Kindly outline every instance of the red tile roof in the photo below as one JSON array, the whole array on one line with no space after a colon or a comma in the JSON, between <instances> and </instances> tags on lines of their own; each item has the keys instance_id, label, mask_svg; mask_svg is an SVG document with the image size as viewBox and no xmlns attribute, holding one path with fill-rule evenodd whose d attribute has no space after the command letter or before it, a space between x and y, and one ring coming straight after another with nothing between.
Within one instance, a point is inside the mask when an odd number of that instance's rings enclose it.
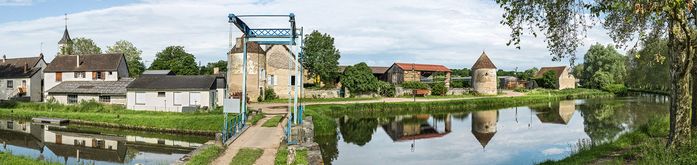
<instances>
[{"instance_id":1,"label":"red tile roof","mask_svg":"<svg viewBox=\"0 0 697 165\"><path fill-rule=\"evenodd\" d=\"M408 71L412 70L421 71L425 71L444 72L451 72L451 70L446 67L442 65L426 64L422 64L402 63L394 63L394 65L396 65L403 70Z\"/></svg>"},{"instance_id":2,"label":"red tile roof","mask_svg":"<svg viewBox=\"0 0 697 165\"><path fill-rule=\"evenodd\" d=\"M496 69L496 67L486 54L487 53L483 52L482 53L479 58L472 67L473 71L475 69L481 69L485 68L492 69Z\"/></svg>"}]
</instances>

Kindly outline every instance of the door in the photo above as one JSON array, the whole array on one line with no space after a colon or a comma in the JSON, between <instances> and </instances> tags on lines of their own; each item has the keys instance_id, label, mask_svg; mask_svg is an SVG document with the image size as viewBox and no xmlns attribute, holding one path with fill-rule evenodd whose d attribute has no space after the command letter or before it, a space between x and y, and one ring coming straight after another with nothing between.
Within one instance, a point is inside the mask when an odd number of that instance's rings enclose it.
<instances>
[{"instance_id":1,"label":"door","mask_svg":"<svg viewBox=\"0 0 697 165\"><path fill-rule=\"evenodd\" d=\"M58 134L56 134L55 138L56 136L56 144L62 144L62 135Z\"/></svg>"},{"instance_id":2,"label":"door","mask_svg":"<svg viewBox=\"0 0 697 165\"><path fill-rule=\"evenodd\" d=\"M55 81L59 82L62 81L62 72L56 72L55 75Z\"/></svg>"},{"instance_id":3,"label":"door","mask_svg":"<svg viewBox=\"0 0 697 165\"><path fill-rule=\"evenodd\" d=\"M201 94L198 92L193 92L191 93L190 94L190 104L193 105L201 105Z\"/></svg>"}]
</instances>

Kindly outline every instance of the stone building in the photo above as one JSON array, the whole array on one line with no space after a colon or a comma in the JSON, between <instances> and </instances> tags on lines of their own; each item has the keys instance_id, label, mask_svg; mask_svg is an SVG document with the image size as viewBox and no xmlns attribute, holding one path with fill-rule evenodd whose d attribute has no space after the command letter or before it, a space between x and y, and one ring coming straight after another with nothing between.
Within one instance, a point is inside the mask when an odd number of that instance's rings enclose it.
<instances>
[{"instance_id":1,"label":"stone building","mask_svg":"<svg viewBox=\"0 0 697 165\"><path fill-rule=\"evenodd\" d=\"M266 86L266 55L264 49L258 44L254 42L247 42L247 90L248 101L257 101L258 96L262 96ZM228 91L232 96L242 92L242 82L243 68L242 70L243 62L243 41L241 36L228 54L229 58L227 76L230 81L228 81Z\"/></svg>"},{"instance_id":2,"label":"stone building","mask_svg":"<svg viewBox=\"0 0 697 165\"><path fill-rule=\"evenodd\" d=\"M115 54L72 55L63 55L55 57L52 61L44 70L43 74L46 100L51 99L64 104L75 104L82 100L93 100L109 104L126 104L126 86L133 80L129 78L128 68L124 54L119 53Z\"/></svg>"},{"instance_id":3,"label":"stone building","mask_svg":"<svg viewBox=\"0 0 697 165\"><path fill-rule=\"evenodd\" d=\"M534 78L542 78L546 72L553 71L556 73L555 78L557 78L557 83L555 87L558 89L571 89L575 88L576 82L576 78L572 75L570 71L570 67L566 66L558 66L556 67L543 67L535 74Z\"/></svg>"},{"instance_id":4,"label":"stone building","mask_svg":"<svg viewBox=\"0 0 697 165\"><path fill-rule=\"evenodd\" d=\"M3 55L2 59L0 59L0 100L19 99L25 99L38 102L43 100L43 70L46 66L46 62L44 61L43 54L40 55L35 57L13 58L7 58Z\"/></svg>"},{"instance_id":5,"label":"stone building","mask_svg":"<svg viewBox=\"0 0 697 165\"><path fill-rule=\"evenodd\" d=\"M425 83L431 83L439 81L440 78L443 78L446 87L449 87L450 85L451 70L446 67L442 65L426 64L402 63L395 63L385 72L387 82L395 84L401 84L405 82L412 81L417 81ZM443 77L438 77L437 74L442 74Z\"/></svg>"},{"instance_id":6,"label":"stone building","mask_svg":"<svg viewBox=\"0 0 697 165\"><path fill-rule=\"evenodd\" d=\"M267 63L266 67L267 71L267 87L274 90L276 95L281 98L288 98L294 94L292 88L288 86L291 85L295 82L295 66L293 62L295 56L291 55L290 51L288 47L284 45L270 45L266 52L266 59Z\"/></svg>"},{"instance_id":7,"label":"stone building","mask_svg":"<svg viewBox=\"0 0 697 165\"><path fill-rule=\"evenodd\" d=\"M484 149L486 147L496 133L497 131L498 111L494 110L490 110L488 111L481 111L473 112L471 120L472 122L472 132L475 137Z\"/></svg>"},{"instance_id":8,"label":"stone building","mask_svg":"<svg viewBox=\"0 0 697 165\"><path fill-rule=\"evenodd\" d=\"M496 67L486 54L484 51L472 67L472 86L476 92L480 94L493 95L497 94L497 78L496 71L497 73Z\"/></svg>"}]
</instances>

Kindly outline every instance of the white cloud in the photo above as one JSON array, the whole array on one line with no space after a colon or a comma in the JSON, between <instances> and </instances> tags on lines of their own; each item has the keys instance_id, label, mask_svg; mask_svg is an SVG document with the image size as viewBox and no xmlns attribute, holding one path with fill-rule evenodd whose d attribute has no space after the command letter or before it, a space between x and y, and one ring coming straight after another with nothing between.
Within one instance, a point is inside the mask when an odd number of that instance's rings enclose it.
<instances>
[{"instance_id":1,"label":"white cloud","mask_svg":"<svg viewBox=\"0 0 697 165\"><path fill-rule=\"evenodd\" d=\"M157 52L170 45L182 45L204 62L223 59L228 45L228 33L227 14L287 14L293 12L296 16L298 25L304 27L308 34L312 29L327 33L335 37L336 46L342 53L341 64L354 64L358 62L365 61L372 65L390 65L393 61L443 64L452 68L470 67L484 49L500 69L506 69L538 67L542 65L569 65L565 62L552 62L543 39L526 36L520 50L505 45L509 38L509 28L499 24L502 11L495 3L475 0L458 1L448 0L435 2L414 0L402 1L393 0L377 1L332 1L318 0L296 1L289 0L239 1L232 2L220 0L204 1L173 1L147 0L140 3L70 14L69 29L72 37L90 37L100 46L105 47L121 39L132 41L136 46L143 50L143 58L151 62ZM44 42L44 53L50 56L56 53L56 44L62 35L63 27L63 16L53 16L39 19L4 23L0 24L0 52L12 57L36 55L40 50L40 43ZM606 43L610 41L600 30L599 33L590 33L585 46L580 48L579 52L584 52L590 44L596 42ZM270 25L266 20L250 19L248 23L262 27ZM234 36L241 35L235 27ZM285 20L275 20L284 25Z\"/></svg>"}]
</instances>

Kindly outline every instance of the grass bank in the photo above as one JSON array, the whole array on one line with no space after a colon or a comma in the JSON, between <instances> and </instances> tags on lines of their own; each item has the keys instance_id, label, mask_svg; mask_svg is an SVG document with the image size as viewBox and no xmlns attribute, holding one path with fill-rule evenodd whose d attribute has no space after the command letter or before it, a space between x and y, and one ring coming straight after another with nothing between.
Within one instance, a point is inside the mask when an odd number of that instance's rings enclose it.
<instances>
[{"instance_id":1,"label":"grass bank","mask_svg":"<svg viewBox=\"0 0 697 165\"><path fill-rule=\"evenodd\" d=\"M189 165L199 165L208 164L214 160L222 153L223 149L222 147L215 145L208 145L207 147L203 149L199 152L192 156L190 160L185 164Z\"/></svg>"},{"instance_id":2,"label":"grass bank","mask_svg":"<svg viewBox=\"0 0 697 165\"><path fill-rule=\"evenodd\" d=\"M332 102L349 101L357 101L372 100L376 100L380 99L380 97L376 97L372 98L373 97L369 98L306 98L299 100L299 102L310 103ZM267 100L262 102L263 103L288 103L288 99L275 99L271 100Z\"/></svg>"},{"instance_id":3,"label":"grass bank","mask_svg":"<svg viewBox=\"0 0 697 165\"><path fill-rule=\"evenodd\" d=\"M259 157L263 154L264 150L257 148L241 148L238 153L234 156L230 165L253 165Z\"/></svg>"},{"instance_id":4,"label":"grass bank","mask_svg":"<svg viewBox=\"0 0 697 165\"><path fill-rule=\"evenodd\" d=\"M283 118L282 116L277 115L275 116L274 116L266 121L262 126L263 127L277 127L279 123L280 123Z\"/></svg>"},{"instance_id":5,"label":"grass bank","mask_svg":"<svg viewBox=\"0 0 697 165\"><path fill-rule=\"evenodd\" d=\"M590 89L539 90L535 90L527 91L526 96L510 97L487 97L459 100L424 102L379 103L352 104L340 105L314 105L308 106L305 115L312 116L316 136L328 135L332 135L336 134L336 124L333 118L344 115L356 118L418 114L430 114L471 111L487 110L527 105L529 104L540 103L559 100L588 98L605 97L613 97L614 95L610 93L598 90Z\"/></svg>"},{"instance_id":6,"label":"grass bank","mask_svg":"<svg viewBox=\"0 0 697 165\"><path fill-rule=\"evenodd\" d=\"M41 160L33 159L28 157L20 156L16 156L6 152L0 152L0 164L17 165L60 165L60 163L54 162L50 162Z\"/></svg>"},{"instance_id":7,"label":"grass bank","mask_svg":"<svg viewBox=\"0 0 697 165\"><path fill-rule=\"evenodd\" d=\"M35 117L62 118L71 120L71 123L138 130L178 133L209 135L220 131L224 117L220 111L184 113L168 112L135 111L126 109L120 106L104 105L91 101L73 105L65 105L53 103L45 103L21 102L14 105L0 107L0 117L22 120L29 120Z\"/></svg>"},{"instance_id":8,"label":"grass bank","mask_svg":"<svg viewBox=\"0 0 697 165\"><path fill-rule=\"evenodd\" d=\"M591 144L583 145L571 156L561 160L555 161L548 161L540 163L544 165L561 164L606 164L610 163L621 164L697 164L697 136L693 137L691 145L682 148L672 149L665 148L666 139L669 131L669 117L659 117L650 120L647 124L632 132L622 135L616 140L607 143L599 144Z\"/></svg>"}]
</instances>

